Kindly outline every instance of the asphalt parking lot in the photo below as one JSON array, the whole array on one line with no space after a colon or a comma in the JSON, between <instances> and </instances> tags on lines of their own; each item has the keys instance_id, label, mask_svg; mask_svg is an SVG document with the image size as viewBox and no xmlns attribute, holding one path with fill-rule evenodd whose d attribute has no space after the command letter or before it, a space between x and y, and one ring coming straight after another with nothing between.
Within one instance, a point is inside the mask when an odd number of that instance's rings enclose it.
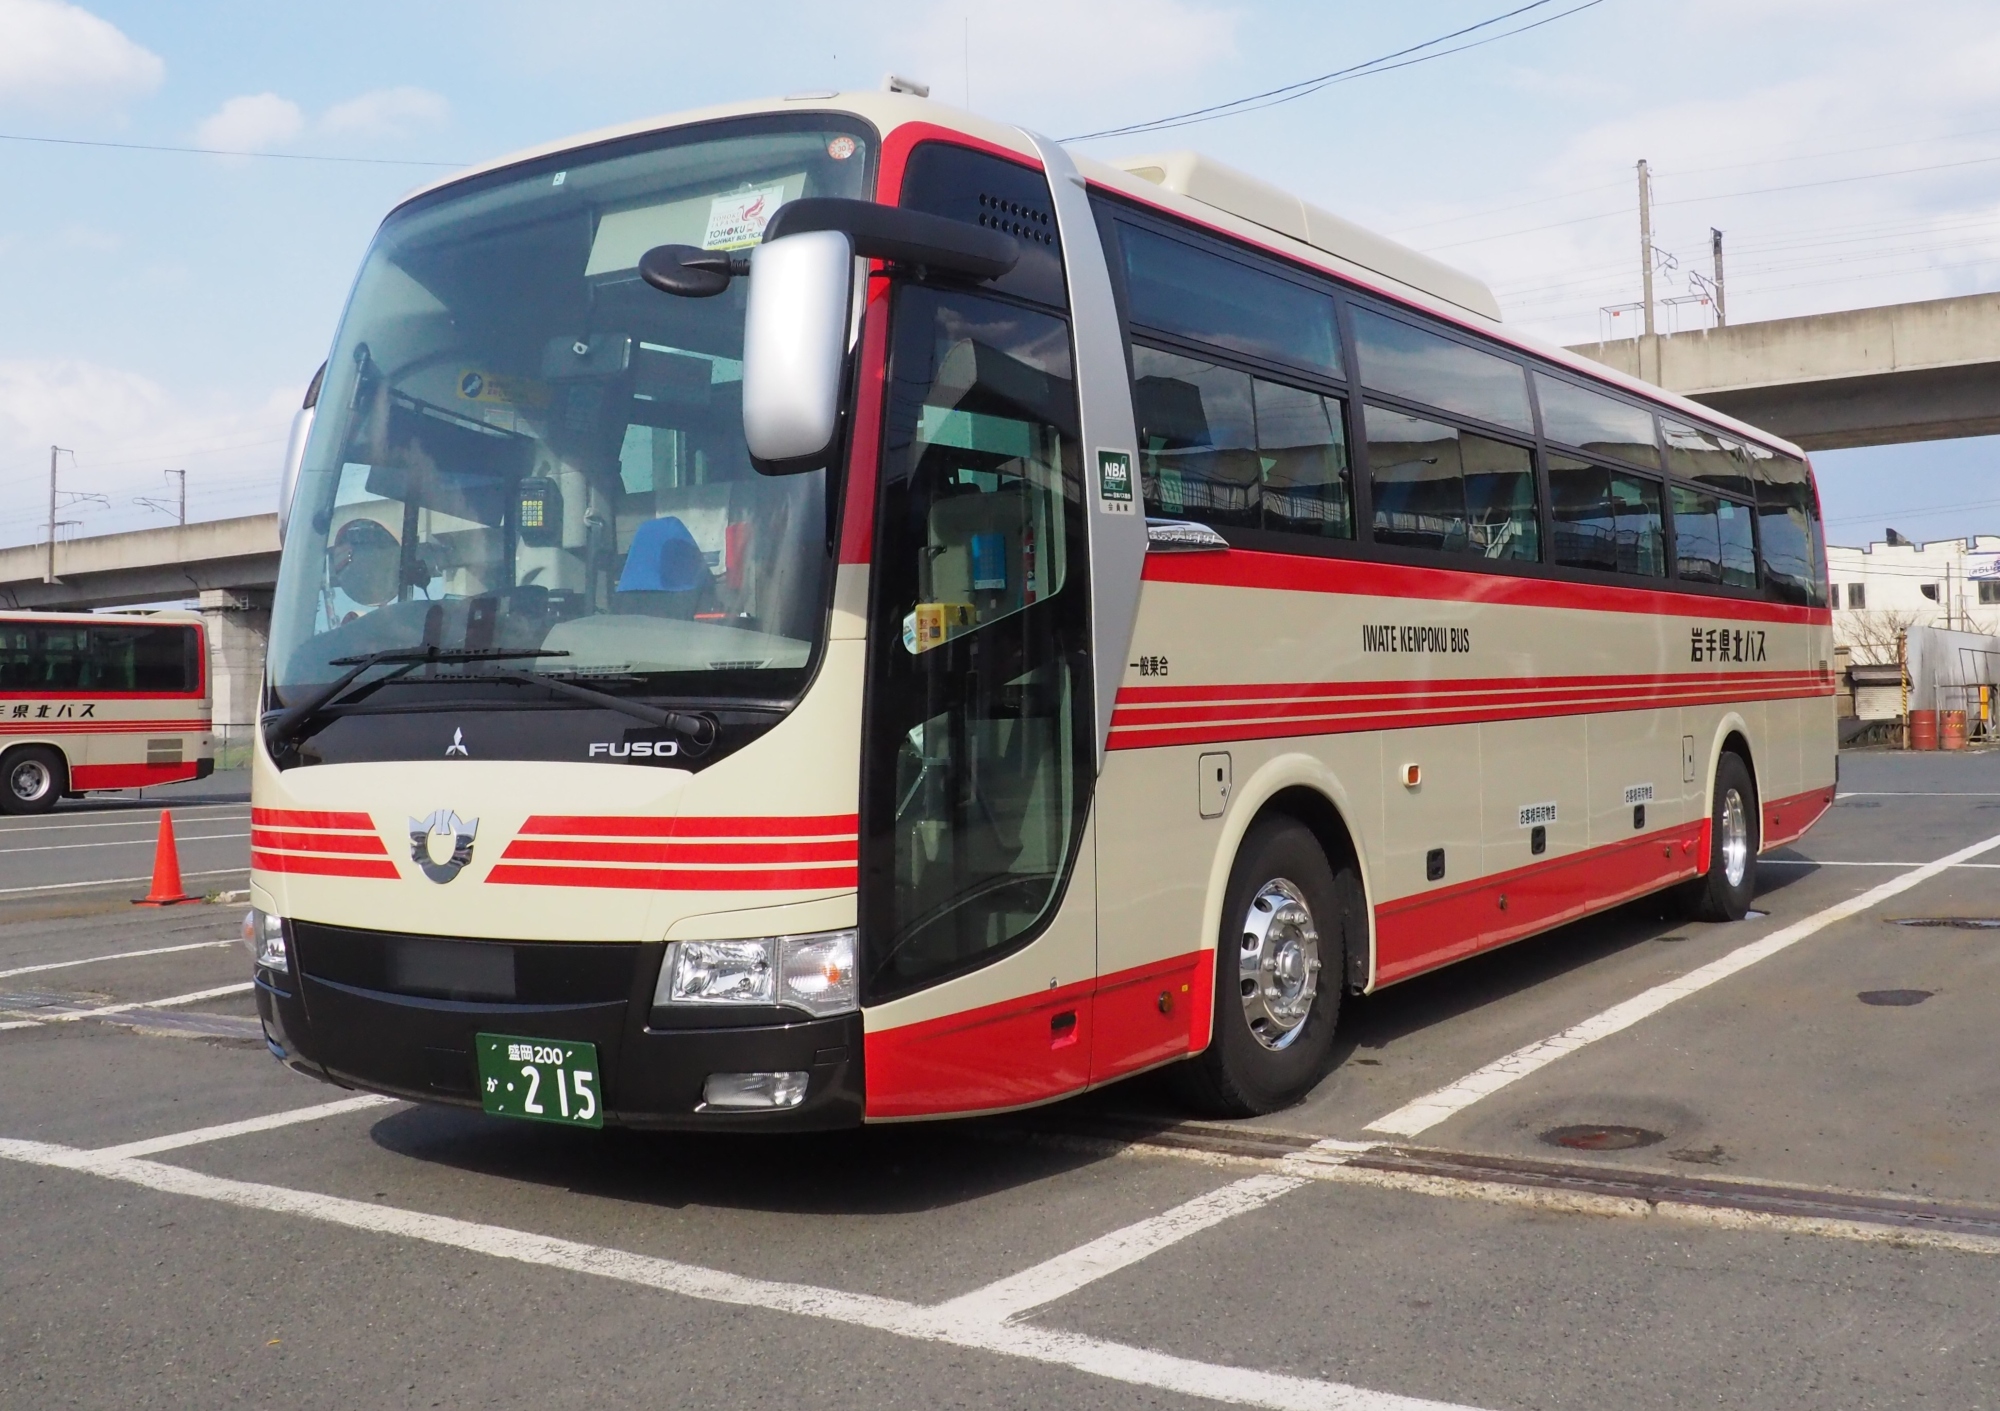
<instances>
[{"instance_id":1,"label":"asphalt parking lot","mask_svg":"<svg viewBox=\"0 0 2000 1411\"><path fill-rule=\"evenodd\" d=\"M111 885L0 897L0 1403L11 1406L758 1407L1595 1407L1994 1406L2000 1387L2000 755L1847 755L1839 804L1801 844L1766 858L1756 918L1729 926L1687 923L1645 902L1349 1004L1336 1069L1304 1105L1250 1124L1187 1123L1148 1079L1015 1118L773 1140L590 1133L355 1097L282 1070L258 1039L234 907L134 911ZM0 888L145 875L120 848L26 862L0 833ZM242 807L175 813L187 832L245 830ZM67 808L39 824L146 821ZM125 834L34 834L33 847Z\"/></svg>"}]
</instances>

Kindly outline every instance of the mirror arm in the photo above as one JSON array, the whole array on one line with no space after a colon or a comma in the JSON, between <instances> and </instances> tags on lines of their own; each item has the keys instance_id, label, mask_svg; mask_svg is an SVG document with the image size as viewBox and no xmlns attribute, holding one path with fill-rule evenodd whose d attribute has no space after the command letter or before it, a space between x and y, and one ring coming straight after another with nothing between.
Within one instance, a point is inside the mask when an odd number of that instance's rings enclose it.
<instances>
[{"instance_id":1,"label":"mirror arm","mask_svg":"<svg viewBox=\"0 0 2000 1411\"><path fill-rule=\"evenodd\" d=\"M831 230L848 236L856 255L984 281L998 278L1016 267L1022 246L1012 235L935 215L849 198L813 197L786 202L770 219L762 236L765 244L793 235ZM711 297L725 291L733 279L750 273L749 252L709 250L683 245L663 245L647 251L637 266L642 279L654 288L682 297Z\"/></svg>"}]
</instances>

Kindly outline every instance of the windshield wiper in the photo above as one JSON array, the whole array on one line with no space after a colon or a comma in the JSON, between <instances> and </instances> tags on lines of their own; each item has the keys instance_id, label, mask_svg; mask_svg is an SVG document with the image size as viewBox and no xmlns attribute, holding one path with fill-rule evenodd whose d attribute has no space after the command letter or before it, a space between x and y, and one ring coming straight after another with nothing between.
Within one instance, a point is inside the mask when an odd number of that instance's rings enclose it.
<instances>
[{"instance_id":1,"label":"windshield wiper","mask_svg":"<svg viewBox=\"0 0 2000 1411\"><path fill-rule=\"evenodd\" d=\"M567 651L488 649L450 649L433 646L416 648L389 648L361 656L332 659L329 665L350 667L344 674L267 720L265 727L267 746L275 756L284 745L308 738L313 731L301 729L313 717L335 703L370 667L394 663L400 668L364 685L355 695L367 694L427 663L567 656Z\"/></svg>"},{"instance_id":2,"label":"windshield wiper","mask_svg":"<svg viewBox=\"0 0 2000 1411\"><path fill-rule=\"evenodd\" d=\"M497 671L463 673L469 679L492 679L542 687L577 700L624 713L652 725L669 729L688 738L697 751L704 751L716 741L718 725L714 717L705 713L668 710L586 687L559 676L517 668L507 668Z\"/></svg>"}]
</instances>

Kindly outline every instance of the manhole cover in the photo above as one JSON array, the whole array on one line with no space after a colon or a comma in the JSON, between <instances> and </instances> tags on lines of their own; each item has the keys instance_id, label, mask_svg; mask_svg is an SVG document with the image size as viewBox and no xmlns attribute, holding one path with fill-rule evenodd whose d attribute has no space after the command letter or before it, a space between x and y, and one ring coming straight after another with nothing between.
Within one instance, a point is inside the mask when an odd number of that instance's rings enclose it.
<instances>
[{"instance_id":1,"label":"manhole cover","mask_svg":"<svg viewBox=\"0 0 2000 1411\"><path fill-rule=\"evenodd\" d=\"M1539 1139L1546 1144L1577 1150L1596 1151L1626 1150L1654 1145L1666 1139L1663 1133L1633 1126L1586 1124L1560 1127L1541 1133Z\"/></svg>"},{"instance_id":2,"label":"manhole cover","mask_svg":"<svg viewBox=\"0 0 2000 1411\"><path fill-rule=\"evenodd\" d=\"M1903 1007L1918 1005L1933 996L1935 992L1917 989L1892 989L1860 992L1857 997L1862 1003L1874 1006Z\"/></svg>"},{"instance_id":3,"label":"manhole cover","mask_svg":"<svg viewBox=\"0 0 2000 1411\"><path fill-rule=\"evenodd\" d=\"M1904 918L1892 918L1892 923L1900 926L1927 928L1945 928L1979 930L2000 929L2000 918L1980 917L1908 917Z\"/></svg>"}]
</instances>

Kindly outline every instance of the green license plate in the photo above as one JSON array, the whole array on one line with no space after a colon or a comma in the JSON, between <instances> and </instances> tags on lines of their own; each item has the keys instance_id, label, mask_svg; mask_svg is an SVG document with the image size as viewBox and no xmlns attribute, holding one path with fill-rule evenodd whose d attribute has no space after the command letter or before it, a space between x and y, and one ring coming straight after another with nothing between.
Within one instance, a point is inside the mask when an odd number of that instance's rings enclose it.
<instances>
[{"instance_id":1,"label":"green license plate","mask_svg":"<svg viewBox=\"0 0 2000 1411\"><path fill-rule=\"evenodd\" d=\"M603 1126L600 1072L593 1043L551 1040L479 1033L476 1037L476 1054L483 1108L489 1114L596 1128Z\"/></svg>"}]
</instances>

